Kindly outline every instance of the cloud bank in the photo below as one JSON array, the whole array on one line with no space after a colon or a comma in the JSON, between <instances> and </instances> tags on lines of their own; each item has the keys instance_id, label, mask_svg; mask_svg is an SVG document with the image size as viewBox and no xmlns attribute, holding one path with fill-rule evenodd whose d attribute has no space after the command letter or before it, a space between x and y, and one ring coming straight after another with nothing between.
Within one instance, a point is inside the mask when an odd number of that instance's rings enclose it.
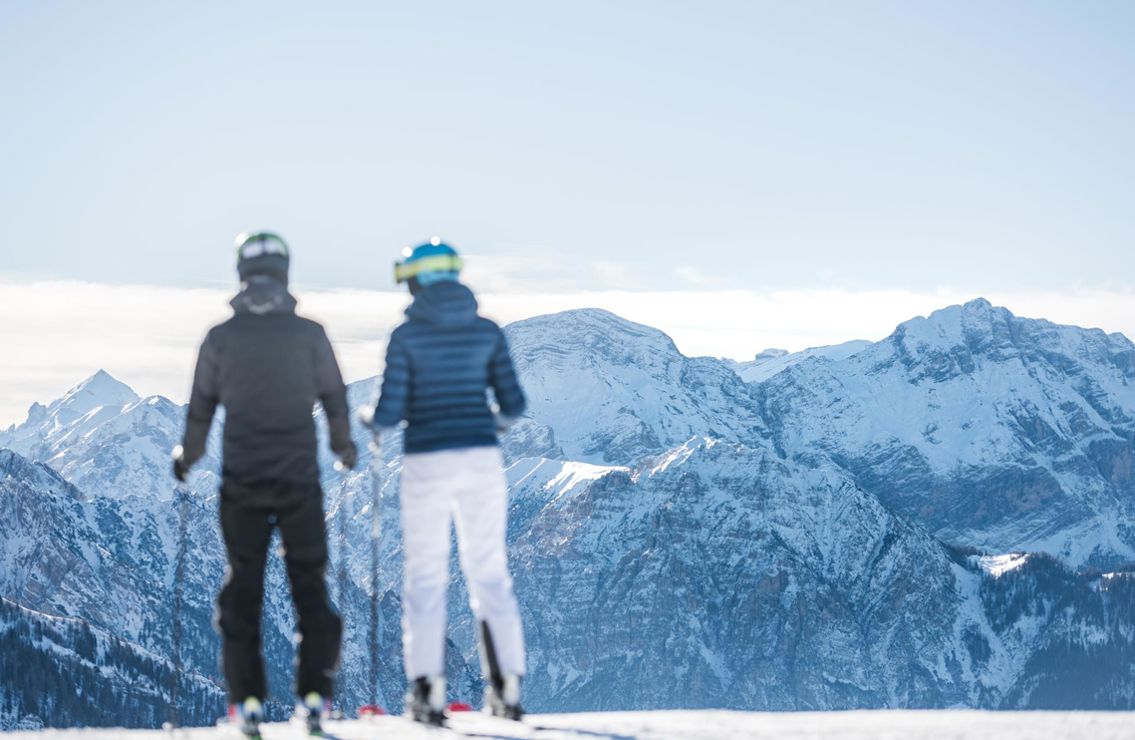
<instances>
[{"instance_id":1,"label":"cloud bank","mask_svg":"<svg viewBox=\"0 0 1135 740\"><path fill-rule=\"evenodd\" d=\"M826 289L759 292L742 290L502 292L488 285L480 297L483 313L503 324L537 315L584 307L598 307L667 332L685 354L747 359L769 346L794 350L857 339L881 340L903 321L980 295L1021 315L1135 335L1135 291L1021 292L942 290L923 292L890 290L858 291ZM209 326L228 317L230 291L52 281L48 282L0 282L0 409L0 427L24 421L30 403L50 401L101 367L144 394L162 394L182 403L187 398L196 350ZM349 290L304 290L299 286L300 313L325 323L348 382L379 373L387 334L399 322L408 298L402 293Z\"/></svg>"}]
</instances>

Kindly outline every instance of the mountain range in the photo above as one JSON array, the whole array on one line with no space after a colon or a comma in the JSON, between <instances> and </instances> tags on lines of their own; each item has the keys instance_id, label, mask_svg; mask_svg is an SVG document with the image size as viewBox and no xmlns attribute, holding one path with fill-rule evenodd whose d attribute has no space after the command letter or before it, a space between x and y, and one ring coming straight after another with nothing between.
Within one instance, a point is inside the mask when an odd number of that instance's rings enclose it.
<instances>
[{"instance_id":1,"label":"mountain range","mask_svg":"<svg viewBox=\"0 0 1135 740\"><path fill-rule=\"evenodd\" d=\"M980 299L904 322L886 339L790 353L766 350L749 362L685 357L663 332L589 308L514 323L505 329L531 409L502 441L508 465L510 556L530 647L525 703L536 711L669 708L820 709L863 707L1135 708L1135 345L1122 335L1022 318ZM149 726L161 721L179 664L179 716L207 724L224 708L210 606L225 566L216 524L218 423L203 467L180 492L169 476L169 451L180 437L185 409L159 396L144 399L102 370L53 403L33 406L25 423L0 432L0 643L0 727L85 724ZM396 509L400 440L384 439L382 459L341 475L323 459L333 594L348 623L339 701L348 708L369 701L369 599L379 602L379 703L398 709L402 687L398 620L401 558ZM265 637L274 714L287 712L293 632L286 580L276 557L268 573ZM454 696L474 700L482 687L464 587L458 576L450 589L449 671ZM371 574L369 534L376 510L382 524L378 574ZM367 378L348 389L353 407L369 401L376 381ZM178 617L184 626L180 660L173 661L170 624ZM191 564L179 585L173 577L178 546ZM33 679L19 666L40 665Z\"/></svg>"}]
</instances>

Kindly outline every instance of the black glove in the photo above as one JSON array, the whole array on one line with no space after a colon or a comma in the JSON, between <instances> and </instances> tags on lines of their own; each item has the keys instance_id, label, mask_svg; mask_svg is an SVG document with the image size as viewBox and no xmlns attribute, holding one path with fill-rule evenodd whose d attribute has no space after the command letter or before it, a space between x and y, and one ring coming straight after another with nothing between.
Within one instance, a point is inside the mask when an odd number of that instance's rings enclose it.
<instances>
[{"instance_id":1,"label":"black glove","mask_svg":"<svg viewBox=\"0 0 1135 740\"><path fill-rule=\"evenodd\" d=\"M179 483L185 483L190 469L185 463L183 450L180 445L173 449L173 474Z\"/></svg>"},{"instance_id":2,"label":"black glove","mask_svg":"<svg viewBox=\"0 0 1135 740\"><path fill-rule=\"evenodd\" d=\"M352 470L356 467L358 460L358 449L352 441L347 448L343 452L339 453L339 460L343 468Z\"/></svg>"}]
</instances>

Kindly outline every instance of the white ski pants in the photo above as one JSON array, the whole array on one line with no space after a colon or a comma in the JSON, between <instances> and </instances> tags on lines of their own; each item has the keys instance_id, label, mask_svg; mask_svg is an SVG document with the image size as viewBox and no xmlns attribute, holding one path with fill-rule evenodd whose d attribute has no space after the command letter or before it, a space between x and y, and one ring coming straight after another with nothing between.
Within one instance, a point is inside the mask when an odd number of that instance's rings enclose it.
<instances>
[{"instance_id":1,"label":"white ski pants","mask_svg":"<svg viewBox=\"0 0 1135 740\"><path fill-rule=\"evenodd\" d=\"M507 490L501 453L498 447L478 447L405 455L401 477L400 505L405 567L402 608L403 648L407 678L444 674L451 521L456 524L459 558L469 591L471 609L476 620L488 625L501 673L524 674L525 652L521 622L506 555Z\"/></svg>"}]
</instances>

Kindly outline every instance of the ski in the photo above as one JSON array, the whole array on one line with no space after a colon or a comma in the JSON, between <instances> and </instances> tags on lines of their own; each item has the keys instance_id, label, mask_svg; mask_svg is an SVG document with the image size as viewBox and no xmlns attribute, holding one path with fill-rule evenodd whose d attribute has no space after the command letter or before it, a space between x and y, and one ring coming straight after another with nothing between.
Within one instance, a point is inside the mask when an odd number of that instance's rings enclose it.
<instances>
[{"instance_id":1,"label":"ski","mask_svg":"<svg viewBox=\"0 0 1135 740\"><path fill-rule=\"evenodd\" d=\"M446 729L465 736L485 740L538 740L546 737L561 740L566 737L590 738L594 740L634 740L633 736L615 733L564 726L556 726L546 725L531 721L527 718L513 719L493 715L485 711L479 711L452 718Z\"/></svg>"},{"instance_id":2,"label":"ski","mask_svg":"<svg viewBox=\"0 0 1135 740\"><path fill-rule=\"evenodd\" d=\"M223 735L242 740L264 740L264 739L258 728L256 731L249 731L243 728L239 724L235 724L225 721L217 724Z\"/></svg>"}]
</instances>

